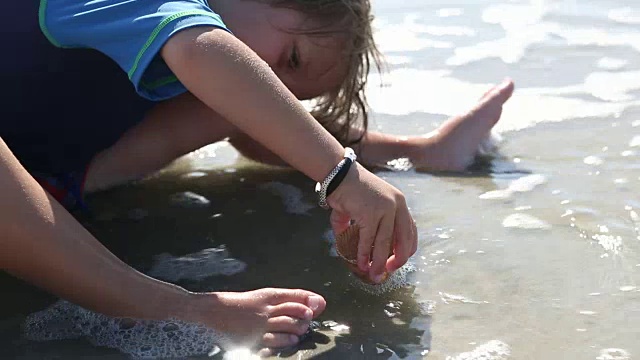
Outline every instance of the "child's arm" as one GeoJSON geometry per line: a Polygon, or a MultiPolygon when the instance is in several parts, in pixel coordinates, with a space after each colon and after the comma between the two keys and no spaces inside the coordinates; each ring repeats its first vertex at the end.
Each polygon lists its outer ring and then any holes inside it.
{"type": "Polygon", "coordinates": [[[239,129],[271,150],[292,166],[298,169],[316,181],[321,181],[343,157],[344,149],[322,126],[312,119],[308,112],[274,74],[266,63],[244,44],[232,35],[222,29],[203,27],[197,27],[182,31],[170,38],[162,51],[163,58],[178,78],[193,94],[239,129]]]}
{"type": "MultiPolygon", "coordinates": [[[[481,146],[491,145],[489,141],[491,129],[500,118],[503,106],[513,93],[515,84],[507,78],[505,81],[489,90],[473,108],[447,120],[435,130],[425,135],[409,136],[392,135],[379,132],[369,131],[359,143],[353,146],[357,153],[361,162],[370,166],[376,166],[383,165],[391,160],[401,158],[408,158],[414,166],[424,170],[437,171],[463,171],[470,165],[478,153],[481,146]]],[[[232,144],[244,155],[255,160],[280,165],[282,161],[244,134],[236,134],[230,139],[232,144]]],[[[355,130],[350,133],[354,142],[360,132],[355,130]]]]}
{"type": "MultiPolygon", "coordinates": [[[[189,91],[235,126],[262,144],[285,161],[316,181],[321,181],[343,157],[344,149],[308,112],[262,60],[243,43],[225,31],[209,27],[195,27],[180,32],[169,39],[162,50],[163,59],[189,91]]],[[[373,278],[381,277],[385,269],[394,270],[403,265],[415,251],[417,244],[417,237],[414,224],[403,196],[399,191],[358,165],[352,168],[345,179],[328,200],[340,220],[333,228],[338,231],[346,226],[345,219],[353,218],[361,226],[361,238],[359,246],[359,265],[364,270],[369,268],[368,259],[374,245],[370,273],[373,278]],[[387,260],[388,250],[395,237],[395,255],[387,260]]]]}
{"type": "Polygon", "coordinates": [[[20,164],[0,137],[0,188],[3,194],[0,205],[0,268],[50,292],[82,306],[110,315],[157,319],[164,319],[172,316],[190,301],[190,293],[179,287],[150,278],[129,267],[106,249],[60,205],[42,189],[20,164]]]}

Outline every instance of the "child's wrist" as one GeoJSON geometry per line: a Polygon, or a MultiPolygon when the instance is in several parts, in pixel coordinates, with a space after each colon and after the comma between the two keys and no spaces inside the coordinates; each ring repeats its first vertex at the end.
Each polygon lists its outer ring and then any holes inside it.
{"type": "Polygon", "coordinates": [[[342,201],[344,194],[349,193],[354,191],[354,184],[359,184],[361,180],[359,175],[361,171],[366,170],[359,162],[355,161],[349,169],[340,185],[335,190],[331,195],[327,197],[327,203],[329,207],[333,209],[337,208],[342,201]]]}
{"type": "Polygon", "coordinates": [[[325,209],[330,209],[330,207],[327,203],[327,197],[331,195],[344,179],[349,171],[351,166],[356,162],[357,157],[352,148],[346,147],[343,158],[322,181],[317,183],[315,190],[318,195],[319,206],[325,209]]]}

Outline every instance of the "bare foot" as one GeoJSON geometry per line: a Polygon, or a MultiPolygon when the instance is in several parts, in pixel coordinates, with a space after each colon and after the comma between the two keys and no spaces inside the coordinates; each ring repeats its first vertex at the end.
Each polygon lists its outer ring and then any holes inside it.
{"type": "Polygon", "coordinates": [[[417,168],[438,171],[463,171],[473,162],[480,145],[490,134],[492,128],[500,119],[503,104],[511,97],[515,86],[510,79],[506,79],[499,85],[493,87],[481,98],[476,106],[466,113],[453,117],[445,122],[435,131],[417,139],[419,143],[418,150],[410,159],[417,168]]]}
{"type": "Polygon", "coordinates": [[[296,345],[299,341],[299,336],[303,335],[309,327],[311,320],[319,315],[325,310],[326,302],[321,296],[306,290],[300,290],[266,288],[247,292],[226,292],[197,294],[197,304],[186,321],[202,323],[228,336],[234,345],[239,346],[257,347],[263,350],[281,348],[296,345]]]}

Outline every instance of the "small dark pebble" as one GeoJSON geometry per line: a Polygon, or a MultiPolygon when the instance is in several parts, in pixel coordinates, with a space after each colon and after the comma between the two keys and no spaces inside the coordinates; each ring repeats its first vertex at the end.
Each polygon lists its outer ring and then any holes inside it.
{"type": "Polygon", "coordinates": [[[321,327],[321,323],[317,321],[311,321],[311,322],[308,329],[307,330],[304,334],[300,336],[300,343],[304,342],[312,336],[313,332],[319,330],[321,327]]]}

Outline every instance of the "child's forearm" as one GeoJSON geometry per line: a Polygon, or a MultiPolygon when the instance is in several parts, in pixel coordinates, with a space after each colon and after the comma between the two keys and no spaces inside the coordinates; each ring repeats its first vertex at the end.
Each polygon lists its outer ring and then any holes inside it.
{"type": "Polygon", "coordinates": [[[243,132],[262,144],[289,164],[315,180],[322,180],[344,156],[344,149],[322,126],[318,124],[264,62],[256,54],[240,41],[225,31],[199,27],[182,31],[171,38],[163,48],[162,55],[166,62],[179,79],[193,94],[243,132]]]}
{"type": "Polygon", "coordinates": [[[176,304],[186,303],[191,294],[178,287],[155,280],[136,271],[121,261],[98,242],[64,209],[43,190],[18,162],[0,138],[0,187],[3,195],[0,206],[0,268],[37,286],[84,307],[110,315],[157,319],[175,316],[168,309],[180,309],[176,304]]]}

